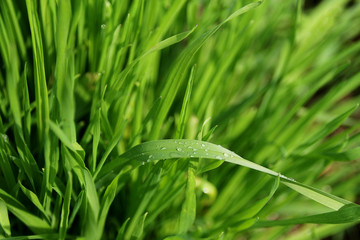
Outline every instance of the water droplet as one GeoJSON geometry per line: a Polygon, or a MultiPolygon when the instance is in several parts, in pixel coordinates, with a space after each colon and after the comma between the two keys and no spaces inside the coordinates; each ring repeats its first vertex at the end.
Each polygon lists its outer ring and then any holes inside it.
{"type": "Polygon", "coordinates": [[[176,140],[173,142],[178,143],[176,140]]]}
{"type": "Polygon", "coordinates": [[[153,156],[154,155],[149,155],[149,159],[151,159],[153,156]]]}
{"type": "Polygon", "coordinates": [[[4,142],[9,143],[9,137],[5,134],[1,134],[2,137],[4,142]]]}
{"type": "Polygon", "coordinates": [[[205,187],[202,189],[205,194],[208,194],[210,192],[209,188],[205,187]]]}
{"type": "Polygon", "coordinates": [[[181,152],[183,150],[181,148],[177,147],[176,150],[181,152]]]}
{"type": "Polygon", "coordinates": [[[225,156],[223,157],[227,157],[230,156],[226,153],[222,154],[225,156]]]}
{"type": "Polygon", "coordinates": [[[205,148],[205,152],[208,152],[207,148],[206,150],[205,148]]]}
{"type": "Polygon", "coordinates": [[[205,144],[201,144],[202,147],[205,147],[205,144]]]}
{"type": "Polygon", "coordinates": [[[104,25],[103,23],[101,26],[101,29],[105,29],[106,27],[105,23],[104,25]]]}
{"type": "Polygon", "coordinates": [[[189,156],[192,158],[195,156],[191,155],[189,156]]]}
{"type": "Polygon", "coordinates": [[[145,162],[143,160],[142,165],[145,165],[145,162]]]}
{"type": "Polygon", "coordinates": [[[166,147],[161,147],[161,150],[166,150],[166,147]]]}
{"type": "Polygon", "coordinates": [[[216,156],[216,159],[221,160],[222,160],[224,159],[220,156],[216,156]]]}
{"type": "Polygon", "coordinates": [[[192,146],[188,146],[189,150],[190,149],[194,148],[192,146]]]}
{"type": "Polygon", "coordinates": [[[193,154],[197,154],[198,153],[194,151],[193,154]]]}
{"type": "Polygon", "coordinates": [[[180,141],[179,144],[182,145],[184,143],[180,141]]]}
{"type": "Polygon", "coordinates": [[[206,155],[209,155],[207,152],[206,155]]]}
{"type": "Polygon", "coordinates": [[[197,149],[195,148],[192,149],[195,151],[197,151],[197,149]]]}

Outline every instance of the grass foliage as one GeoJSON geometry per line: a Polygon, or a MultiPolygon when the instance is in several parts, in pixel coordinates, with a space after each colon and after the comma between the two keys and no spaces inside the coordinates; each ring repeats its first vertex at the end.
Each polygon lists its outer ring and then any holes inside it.
{"type": "Polygon", "coordinates": [[[358,110],[360,79],[360,1],[325,0],[314,6],[302,0],[268,0],[264,2],[244,0],[137,0],[21,1],[1,0],[0,8],[0,238],[19,239],[216,239],[318,239],[333,235],[340,238],[360,221],[359,184],[360,125],[358,110]]]}

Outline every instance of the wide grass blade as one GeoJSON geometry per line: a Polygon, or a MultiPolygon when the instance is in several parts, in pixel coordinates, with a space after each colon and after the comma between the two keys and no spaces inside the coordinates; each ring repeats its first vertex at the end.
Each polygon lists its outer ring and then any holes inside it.
{"type": "MultiPolygon", "coordinates": [[[[159,140],[147,142],[136,146],[103,167],[103,171],[98,176],[106,178],[114,174],[112,172],[118,172],[125,163],[130,165],[135,168],[148,162],[152,162],[167,159],[190,158],[195,158],[216,159],[253,169],[273,176],[280,174],[255,163],[242,158],[233,152],[222,147],[211,143],[195,140],[179,140],[159,140]]],[[[337,197],[307,185],[297,182],[294,180],[283,175],[280,175],[280,179],[282,183],[300,193],[330,208],[337,210],[349,203],[349,201],[337,197]]]]}

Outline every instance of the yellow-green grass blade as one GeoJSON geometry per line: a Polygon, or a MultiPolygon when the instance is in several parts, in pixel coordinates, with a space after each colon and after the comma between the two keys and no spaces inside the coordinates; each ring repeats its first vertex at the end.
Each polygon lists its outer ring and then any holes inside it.
{"type": "Polygon", "coordinates": [[[11,236],[11,227],[8,214],[8,210],[5,202],[0,198],[0,226],[4,232],[7,237],[11,236]]]}

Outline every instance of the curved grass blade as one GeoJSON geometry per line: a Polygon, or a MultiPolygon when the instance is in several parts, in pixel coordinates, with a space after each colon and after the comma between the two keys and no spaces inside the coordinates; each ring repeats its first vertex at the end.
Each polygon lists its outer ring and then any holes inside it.
{"type": "MultiPolygon", "coordinates": [[[[174,140],[161,140],[146,142],[136,146],[123,154],[113,161],[104,166],[99,175],[99,181],[103,184],[114,176],[114,174],[118,173],[122,167],[128,164],[134,169],[148,162],[152,162],[165,159],[192,158],[217,159],[221,161],[232,163],[249,168],[274,176],[278,176],[278,173],[248,160],[244,159],[233,152],[218,145],[207,142],[195,140],[188,140],[180,139],[174,140]]],[[[280,174],[280,178],[281,182],[299,193],[324,205],[335,210],[337,210],[346,205],[352,203],[348,201],[299,182],[280,174]]]]}

